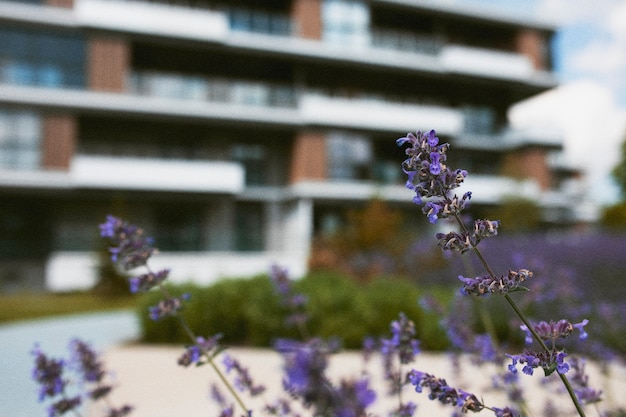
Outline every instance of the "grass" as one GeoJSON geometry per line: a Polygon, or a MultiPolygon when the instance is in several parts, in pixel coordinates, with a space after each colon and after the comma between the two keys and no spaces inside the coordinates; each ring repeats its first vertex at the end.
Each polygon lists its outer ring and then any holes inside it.
{"type": "Polygon", "coordinates": [[[124,296],[110,297],[87,292],[73,292],[71,293],[40,293],[34,294],[26,293],[22,294],[0,295],[0,324],[23,320],[90,312],[108,311],[134,308],[138,299],[132,295],[124,296]]]}

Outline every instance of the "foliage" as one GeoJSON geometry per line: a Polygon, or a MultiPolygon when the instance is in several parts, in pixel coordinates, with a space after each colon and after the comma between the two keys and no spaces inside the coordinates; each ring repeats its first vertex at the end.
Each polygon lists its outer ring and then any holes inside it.
{"type": "Polygon", "coordinates": [[[134,308],[136,304],[136,298],[131,296],[127,290],[127,295],[123,297],[107,298],[88,292],[56,293],[38,293],[34,294],[26,293],[6,295],[0,295],[0,323],[72,314],[134,308]]]}
{"type": "MultiPolygon", "coordinates": [[[[331,338],[341,334],[342,345],[347,348],[360,348],[366,336],[378,337],[388,332],[389,322],[396,316],[398,311],[403,311],[416,322],[417,334],[423,341],[425,349],[444,349],[448,343],[445,335],[437,323],[418,306],[417,299],[427,290],[418,288],[403,280],[381,277],[361,286],[344,275],[328,272],[312,273],[294,283],[294,289],[308,298],[307,310],[310,316],[308,327],[312,333],[324,338],[331,338]]],[[[225,279],[206,287],[191,285],[167,286],[172,294],[190,293],[191,297],[182,312],[193,331],[203,334],[222,333],[224,343],[233,345],[268,346],[278,337],[296,337],[295,330],[283,324],[286,311],[282,308],[267,276],[260,276],[252,278],[225,279]]],[[[168,317],[156,322],[147,317],[147,309],[159,299],[159,293],[151,292],[141,297],[137,313],[141,322],[142,341],[148,343],[185,343],[188,337],[172,317],[168,317]]],[[[441,302],[447,305],[451,297],[449,290],[434,288],[441,302]]]]}
{"type": "Polygon", "coordinates": [[[329,236],[319,236],[314,243],[309,265],[310,270],[314,271],[333,270],[339,270],[360,282],[366,282],[388,271],[391,264],[396,268],[402,265],[401,258],[407,247],[409,240],[405,238],[406,233],[403,228],[404,218],[400,210],[392,208],[385,201],[376,198],[369,201],[365,207],[348,211],[345,225],[329,236]]]}
{"type": "Polygon", "coordinates": [[[541,224],[541,210],[535,201],[526,198],[514,197],[507,197],[498,206],[489,210],[486,217],[492,219],[498,219],[508,232],[513,233],[524,232],[526,233],[538,229],[541,224]]]}
{"type": "Polygon", "coordinates": [[[610,230],[622,230],[626,229],[626,201],[621,202],[604,208],[602,211],[600,222],[606,228],[610,230]]]}
{"type": "Polygon", "coordinates": [[[626,140],[623,140],[621,147],[620,160],[616,166],[613,169],[611,173],[613,177],[616,181],[621,191],[622,197],[626,199],[626,140]]]}

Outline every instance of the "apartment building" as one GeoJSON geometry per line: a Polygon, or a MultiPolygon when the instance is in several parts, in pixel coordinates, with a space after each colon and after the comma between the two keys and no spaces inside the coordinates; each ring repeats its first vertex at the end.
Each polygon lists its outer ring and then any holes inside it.
{"type": "Polygon", "coordinates": [[[209,282],[220,277],[264,272],[273,261],[288,266],[296,276],[305,272],[312,237],[336,229],[346,209],[378,197],[413,211],[399,167],[403,154],[395,148],[394,140],[409,131],[433,128],[455,147],[449,164],[467,169],[475,207],[494,205],[512,193],[534,199],[544,208],[547,222],[571,223],[581,216],[567,205],[580,189],[575,171],[558,163],[563,138],[550,132],[514,131],[507,124],[507,110],[512,104],[557,86],[551,58],[551,40],[556,28],[551,24],[474,6],[462,1],[406,0],[0,0],[0,290],[39,286],[55,290],[90,287],[95,281],[98,248],[97,226],[109,212],[140,223],[156,240],[161,252],[153,264],[173,267],[173,279],[209,282]]]}

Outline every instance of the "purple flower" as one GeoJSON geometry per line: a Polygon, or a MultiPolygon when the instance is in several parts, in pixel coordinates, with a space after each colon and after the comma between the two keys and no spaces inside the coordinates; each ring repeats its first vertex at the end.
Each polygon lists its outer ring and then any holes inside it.
{"type": "Polygon", "coordinates": [[[285,321],[288,325],[296,325],[302,331],[306,333],[304,329],[308,316],[305,311],[308,300],[305,295],[293,292],[292,283],[287,270],[276,265],[272,265],[270,272],[270,278],[273,284],[276,294],[279,295],[282,305],[286,307],[289,313],[285,321]]]}
{"type": "Polygon", "coordinates": [[[134,277],[130,279],[130,291],[133,293],[142,292],[146,292],[155,287],[161,284],[168,277],[170,270],[168,269],[164,269],[154,273],[150,272],[134,277]]]}
{"type": "Polygon", "coordinates": [[[516,271],[510,269],[507,275],[494,278],[489,275],[480,276],[473,278],[469,278],[461,276],[458,277],[463,284],[460,292],[465,295],[474,295],[479,296],[491,294],[505,294],[511,292],[526,289],[520,285],[528,279],[533,277],[533,273],[525,269],[520,269],[516,271]]]}
{"type": "Polygon", "coordinates": [[[97,354],[93,350],[88,344],[78,339],[75,339],[70,342],[70,349],[75,353],[74,361],[77,365],[78,369],[81,373],[84,381],[92,383],[100,383],[105,374],[102,363],[98,358],[97,354]]]}
{"type": "Polygon", "coordinates": [[[382,339],[382,350],[384,354],[397,354],[401,364],[407,364],[413,362],[414,358],[420,351],[419,344],[419,340],[414,338],[416,332],[414,322],[408,319],[406,315],[401,312],[398,319],[391,322],[390,327],[392,334],[391,339],[382,339]]]}
{"type": "MultiPolygon", "coordinates": [[[[435,201],[441,208],[449,201],[448,192],[457,187],[463,182],[468,172],[461,170],[452,171],[444,164],[447,158],[446,154],[449,144],[440,144],[435,131],[431,130],[427,134],[419,131],[415,134],[409,132],[406,137],[400,138],[396,141],[398,146],[409,145],[405,152],[408,157],[402,164],[403,170],[407,175],[407,188],[415,191],[414,203],[421,205],[424,198],[433,197],[441,198],[441,201],[435,201]]],[[[424,213],[428,213],[429,221],[436,222],[437,218],[432,207],[424,213]]]]}
{"type": "Polygon", "coordinates": [[[186,293],[179,297],[173,297],[162,300],[156,305],[149,308],[149,315],[152,320],[156,321],[168,316],[173,316],[177,314],[183,307],[183,302],[189,299],[190,295],[186,293]]]}
{"type": "MultiPolygon", "coordinates": [[[[533,328],[537,334],[541,339],[546,341],[549,340],[553,341],[559,338],[568,338],[575,328],[580,331],[580,340],[584,340],[589,336],[584,330],[584,326],[588,324],[588,320],[586,319],[579,323],[573,324],[567,320],[562,319],[556,322],[552,321],[549,322],[543,321],[533,324],[533,328]]],[[[526,332],[526,343],[528,344],[532,343],[532,335],[529,329],[524,325],[519,327],[526,332]]]]}
{"type": "Polygon", "coordinates": [[[421,393],[424,386],[430,390],[429,399],[433,400],[437,400],[444,404],[450,405],[461,408],[461,412],[466,413],[467,411],[478,412],[485,407],[475,395],[462,390],[450,387],[444,379],[438,378],[431,374],[415,370],[411,370],[407,376],[408,381],[415,387],[415,391],[421,393]]]}
{"type": "Polygon", "coordinates": [[[438,175],[441,173],[442,167],[440,161],[441,155],[437,152],[431,152],[430,155],[430,163],[429,170],[432,175],[438,175]]]}
{"type": "Polygon", "coordinates": [[[113,246],[109,248],[111,255],[111,259],[114,263],[118,263],[124,270],[130,270],[140,266],[145,266],[148,260],[156,250],[152,245],[152,239],[143,235],[143,230],[134,225],[131,225],[114,216],[108,215],[106,222],[100,225],[100,232],[101,236],[110,240],[113,246]]]}
{"type": "Polygon", "coordinates": [[[265,391],[265,387],[261,385],[255,385],[251,377],[247,368],[243,367],[239,361],[233,358],[229,354],[225,354],[222,362],[228,374],[234,371],[236,375],[234,382],[235,387],[241,391],[248,391],[253,396],[257,396],[265,391]]]}
{"type": "Polygon", "coordinates": [[[412,417],[415,412],[418,406],[414,403],[409,401],[405,404],[401,404],[395,411],[390,414],[390,417],[412,417]]]}
{"type": "Polygon", "coordinates": [[[533,375],[535,369],[539,367],[543,369],[546,376],[550,375],[555,371],[560,374],[564,374],[568,372],[570,366],[563,360],[567,355],[565,352],[552,349],[551,350],[538,352],[528,350],[518,355],[506,355],[513,361],[508,366],[509,371],[513,373],[517,373],[517,363],[523,365],[522,370],[523,373],[529,375],[533,375]]]}
{"type": "Polygon", "coordinates": [[[585,319],[583,321],[579,323],[573,324],[573,327],[577,329],[580,333],[580,340],[586,340],[588,337],[588,333],[584,330],[584,326],[586,326],[589,322],[589,320],[585,319]]]}
{"type": "Polygon", "coordinates": [[[184,354],[178,359],[178,364],[186,367],[192,364],[200,365],[205,363],[201,361],[202,355],[212,355],[219,346],[218,341],[222,336],[221,334],[217,334],[207,339],[200,337],[196,337],[196,344],[187,347],[184,354]]]}
{"type": "Polygon", "coordinates": [[[35,367],[32,374],[34,380],[40,385],[39,392],[39,401],[43,401],[47,397],[54,397],[62,393],[67,385],[67,381],[62,376],[64,371],[65,363],[62,359],[57,360],[57,359],[50,358],[36,345],[32,352],[35,357],[35,367]]]}

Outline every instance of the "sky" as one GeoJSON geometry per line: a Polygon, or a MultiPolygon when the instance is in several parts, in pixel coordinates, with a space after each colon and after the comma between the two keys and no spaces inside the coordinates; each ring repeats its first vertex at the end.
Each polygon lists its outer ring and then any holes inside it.
{"type": "Polygon", "coordinates": [[[567,163],[582,167],[586,174],[586,185],[590,198],[604,205],[614,203],[619,199],[619,192],[610,175],[610,171],[619,161],[621,144],[626,138],[626,0],[500,0],[481,0],[487,2],[521,10],[542,19],[548,19],[556,23],[558,30],[554,40],[554,65],[560,85],[555,89],[515,105],[509,112],[510,123],[515,127],[556,128],[563,133],[565,140],[565,159],[567,163]]]}

